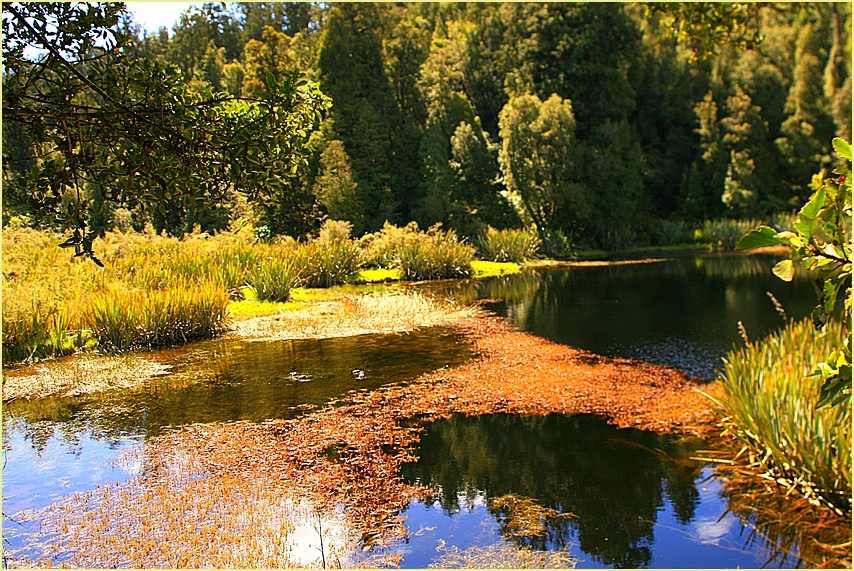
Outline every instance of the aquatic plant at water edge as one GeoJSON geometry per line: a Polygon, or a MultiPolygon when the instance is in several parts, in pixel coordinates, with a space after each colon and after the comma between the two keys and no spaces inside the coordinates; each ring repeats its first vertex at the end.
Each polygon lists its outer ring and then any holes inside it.
{"type": "Polygon", "coordinates": [[[317,239],[300,244],[293,252],[295,260],[295,265],[301,269],[300,285],[307,287],[316,287],[323,288],[343,284],[358,271],[361,252],[357,241],[350,239],[351,225],[347,222],[330,220],[325,222],[321,229],[317,239]]]}
{"type": "Polygon", "coordinates": [[[479,238],[477,242],[478,250],[485,260],[501,262],[513,262],[520,263],[538,256],[541,242],[535,231],[527,229],[506,229],[500,230],[488,226],[486,230],[479,238]]]}
{"type": "Polygon", "coordinates": [[[283,302],[289,299],[291,289],[297,286],[300,279],[301,268],[298,266],[292,250],[284,250],[279,248],[271,250],[267,257],[256,262],[247,273],[246,282],[255,292],[258,299],[262,301],[276,301],[283,302]]]}
{"type": "Polygon", "coordinates": [[[815,408],[820,396],[820,385],[808,375],[824,355],[841,348],[843,341],[843,327],[834,321],[821,333],[808,321],[790,322],[783,330],[733,351],[725,358],[722,377],[724,393],[717,403],[726,432],[743,442],[749,462],[785,486],[796,488],[814,501],[823,501],[840,509],[850,510],[851,478],[851,424],[850,409],[846,407],[815,408]]]}
{"type": "Polygon", "coordinates": [[[103,349],[115,351],[150,348],[184,343],[190,340],[213,337],[225,328],[226,306],[228,302],[228,294],[213,284],[198,285],[191,283],[160,290],[128,289],[121,285],[115,285],[94,296],[89,309],[89,318],[93,336],[103,349]]]}
{"type": "Polygon", "coordinates": [[[414,243],[406,244],[400,251],[400,262],[403,279],[420,280],[470,277],[472,273],[471,263],[474,258],[474,248],[460,241],[453,230],[444,231],[437,225],[430,229],[424,239],[414,243]]]}
{"type": "Polygon", "coordinates": [[[399,254],[401,249],[424,238],[424,233],[419,231],[418,224],[413,222],[401,227],[396,226],[386,221],[381,230],[362,236],[359,241],[362,252],[362,262],[365,267],[399,268],[399,254]]]}

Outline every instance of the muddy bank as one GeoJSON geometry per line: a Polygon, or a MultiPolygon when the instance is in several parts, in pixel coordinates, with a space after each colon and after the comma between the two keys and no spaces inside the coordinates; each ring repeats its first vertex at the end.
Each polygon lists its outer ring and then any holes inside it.
{"type": "Polygon", "coordinates": [[[618,426],[632,426],[662,432],[704,432],[711,418],[706,399],[695,390],[696,385],[673,369],[626,360],[607,359],[515,331],[497,317],[481,317],[467,320],[461,324],[481,355],[465,365],[424,375],[411,385],[357,393],[318,412],[297,419],[257,424],[242,422],[186,426],[148,441],[133,462],[143,467],[140,476],[128,482],[73,496],[40,512],[20,515],[42,522],[40,534],[56,538],[47,543],[48,557],[73,551],[65,563],[76,566],[147,566],[248,565],[282,566],[295,564],[275,549],[265,550],[263,560],[249,559],[248,544],[270,545],[283,528],[282,513],[268,506],[283,505],[296,498],[308,501],[322,514],[344,507],[348,531],[339,535],[370,544],[384,544],[406,534],[398,512],[412,499],[425,497],[429,490],[404,482],[400,466],[414,459],[414,449],[426,424],[453,414],[513,413],[535,415],[554,413],[597,413],[618,426]],[[206,530],[204,541],[197,541],[200,525],[206,530]],[[263,491],[263,501],[247,501],[263,491]],[[239,514],[229,507],[240,504],[239,514]]]}

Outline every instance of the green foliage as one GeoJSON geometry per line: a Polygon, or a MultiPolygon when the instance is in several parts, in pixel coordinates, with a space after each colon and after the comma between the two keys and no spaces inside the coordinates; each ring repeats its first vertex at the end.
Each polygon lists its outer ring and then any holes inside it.
{"type": "Polygon", "coordinates": [[[297,266],[301,268],[300,277],[300,285],[307,287],[316,287],[323,288],[344,283],[356,273],[358,269],[361,255],[358,242],[350,238],[351,226],[348,222],[327,220],[321,228],[317,239],[301,244],[294,250],[293,255],[296,259],[297,266]]]}
{"type": "Polygon", "coordinates": [[[840,293],[843,300],[845,345],[832,352],[824,362],[818,364],[814,374],[822,379],[820,405],[833,404],[850,408],[852,374],[851,369],[850,326],[852,307],[852,239],[851,235],[852,213],[851,148],[847,141],[835,137],[831,143],[842,162],[834,171],[835,177],[824,178],[823,173],[812,178],[813,195],[801,209],[790,230],[777,232],[766,226],[760,226],[745,235],[738,244],[739,250],[762,245],[782,245],[789,249],[790,258],[779,263],[773,268],[774,274],[786,281],[791,281],[796,267],[804,269],[814,273],[820,285],[818,292],[819,301],[812,314],[814,324],[825,330],[837,309],[840,293]]]}
{"type": "Polygon", "coordinates": [[[362,264],[368,267],[391,268],[400,267],[400,251],[406,246],[410,246],[423,239],[423,234],[419,230],[417,223],[411,222],[405,226],[398,227],[386,222],[381,230],[373,233],[364,235],[360,240],[360,245],[362,249],[362,264]]]}
{"type": "Polygon", "coordinates": [[[257,261],[249,270],[246,277],[246,284],[253,289],[258,300],[267,301],[283,302],[289,300],[291,290],[300,283],[301,272],[304,268],[297,266],[297,260],[293,253],[292,248],[284,248],[280,246],[271,248],[265,257],[257,261]]]}
{"type": "MultiPolygon", "coordinates": [[[[762,223],[758,220],[754,219],[715,219],[705,221],[697,237],[700,240],[709,243],[715,248],[727,251],[734,251],[739,244],[739,240],[751,229],[762,223]]],[[[775,244],[759,244],[750,246],[751,249],[775,244]]]]}
{"type": "Polygon", "coordinates": [[[477,242],[478,251],[485,260],[500,262],[514,262],[519,263],[537,257],[541,242],[535,231],[524,229],[512,229],[498,230],[488,226],[486,230],[480,237],[477,242]]]}
{"type": "Polygon", "coordinates": [[[307,161],[306,142],[329,103],[315,84],[300,79],[297,72],[284,73],[279,80],[271,78],[263,99],[241,100],[230,95],[192,88],[178,68],[157,58],[146,57],[118,22],[124,8],[121,4],[12,4],[4,6],[4,118],[21,125],[39,152],[38,160],[22,184],[40,205],[36,212],[46,220],[73,232],[66,244],[80,255],[90,255],[96,235],[82,189],[84,181],[96,181],[113,205],[145,210],[156,227],[179,235],[190,229],[184,214],[202,206],[222,204],[235,189],[261,204],[273,201],[294,187],[294,179],[307,161]],[[46,50],[50,55],[37,63],[24,57],[24,48],[46,50]],[[68,188],[74,193],[72,213],[66,216],[62,202],[68,188]]]}
{"type": "Polygon", "coordinates": [[[369,214],[366,210],[359,193],[357,184],[354,180],[349,158],[341,141],[333,140],[328,142],[320,157],[319,172],[314,184],[314,193],[330,218],[337,220],[344,220],[351,223],[357,235],[363,233],[369,226],[369,214]]]}
{"type": "Polygon", "coordinates": [[[555,94],[543,103],[534,95],[523,95],[511,98],[500,114],[500,125],[502,144],[499,154],[501,169],[508,192],[517,197],[522,207],[520,215],[534,224],[543,241],[551,229],[555,227],[555,218],[559,209],[565,209],[576,220],[584,220],[590,207],[586,188],[579,183],[578,152],[574,143],[575,120],[571,103],[555,94]]]}
{"type": "Polygon", "coordinates": [[[404,244],[399,251],[400,264],[403,279],[414,280],[425,280],[469,277],[472,273],[471,263],[474,257],[474,248],[461,242],[453,230],[443,231],[438,225],[429,229],[428,233],[419,241],[404,244]]]}
{"type": "Polygon", "coordinates": [[[822,332],[817,332],[810,321],[790,322],[783,330],[732,352],[725,358],[723,373],[724,393],[719,403],[727,430],[747,445],[760,470],[782,479],[783,485],[799,487],[809,498],[816,498],[842,509],[849,509],[851,485],[851,420],[849,407],[818,407],[821,391],[809,374],[824,355],[841,350],[843,336],[848,337],[845,328],[838,322],[831,322],[822,332]]]}

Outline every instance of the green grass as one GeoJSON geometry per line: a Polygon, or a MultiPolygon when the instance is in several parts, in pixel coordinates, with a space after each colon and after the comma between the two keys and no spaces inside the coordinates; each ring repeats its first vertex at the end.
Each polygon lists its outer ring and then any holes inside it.
{"type": "Polygon", "coordinates": [[[514,262],[519,263],[537,257],[542,242],[532,229],[507,229],[499,230],[488,226],[486,230],[478,239],[477,244],[478,250],[484,259],[497,262],[514,262]]]}
{"type": "Polygon", "coordinates": [[[475,260],[471,262],[474,277],[478,278],[482,278],[505,275],[517,273],[521,271],[522,267],[519,263],[511,262],[499,262],[479,260],[475,260]]]}
{"type": "Polygon", "coordinates": [[[453,230],[443,231],[438,228],[433,228],[419,241],[403,245],[399,252],[401,274],[405,280],[423,280],[464,278],[472,276],[471,262],[474,258],[474,248],[460,241],[453,230]]]}
{"type": "Polygon", "coordinates": [[[808,496],[822,498],[825,502],[846,510],[850,509],[851,485],[851,420],[850,407],[832,407],[816,408],[820,384],[817,378],[808,376],[822,357],[842,345],[843,329],[839,323],[831,323],[824,333],[817,331],[809,320],[788,324],[783,330],[732,352],[725,358],[723,376],[724,393],[717,405],[727,432],[744,443],[753,463],[788,487],[796,487],[808,496]]]}

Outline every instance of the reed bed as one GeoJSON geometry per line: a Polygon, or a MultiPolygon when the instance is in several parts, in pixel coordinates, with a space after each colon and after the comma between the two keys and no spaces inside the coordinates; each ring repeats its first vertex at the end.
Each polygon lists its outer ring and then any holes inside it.
{"type": "Polygon", "coordinates": [[[816,377],[809,376],[820,359],[834,349],[842,348],[844,328],[838,323],[832,323],[821,333],[808,321],[790,322],[784,329],[760,341],[750,343],[730,353],[724,361],[723,378],[723,396],[717,401],[726,431],[744,444],[741,454],[746,463],[761,472],[764,477],[792,490],[797,490],[814,503],[823,503],[845,512],[850,511],[851,483],[851,408],[844,406],[816,408],[820,382],[816,377]]]}
{"type": "Polygon", "coordinates": [[[536,233],[530,229],[507,229],[499,230],[488,226],[486,230],[476,243],[482,259],[497,262],[510,262],[521,263],[538,256],[541,242],[536,233]]]}
{"type": "Polygon", "coordinates": [[[474,258],[475,251],[473,247],[462,242],[453,230],[443,231],[439,227],[434,227],[419,241],[405,244],[399,251],[400,267],[404,280],[424,280],[458,278],[466,278],[472,275],[471,263],[474,258]]]}
{"type": "Polygon", "coordinates": [[[470,276],[474,249],[438,227],[420,233],[415,223],[401,229],[388,224],[381,232],[355,241],[351,236],[351,227],[347,222],[326,221],[316,238],[299,242],[285,236],[268,243],[257,243],[250,228],[210,235],[196,231],[180,239],[157,234],[149,228],[144,232],[111,232],[95,241],[94,249],[104,264],[103,268],[58,247],[62,235],[18,226],[4,227],[3,344],[5,363],[40,360],[92,348],[115,352],[158,347],[216,335],[227,327],[226,305],[230,299],[240,299],[247,286],[254,288],[258,301],[287,302],[294,287],[324,288],[353,281],[361,268],[381,264],[400,267],[404,279],[432,279],[470,276]]]}

